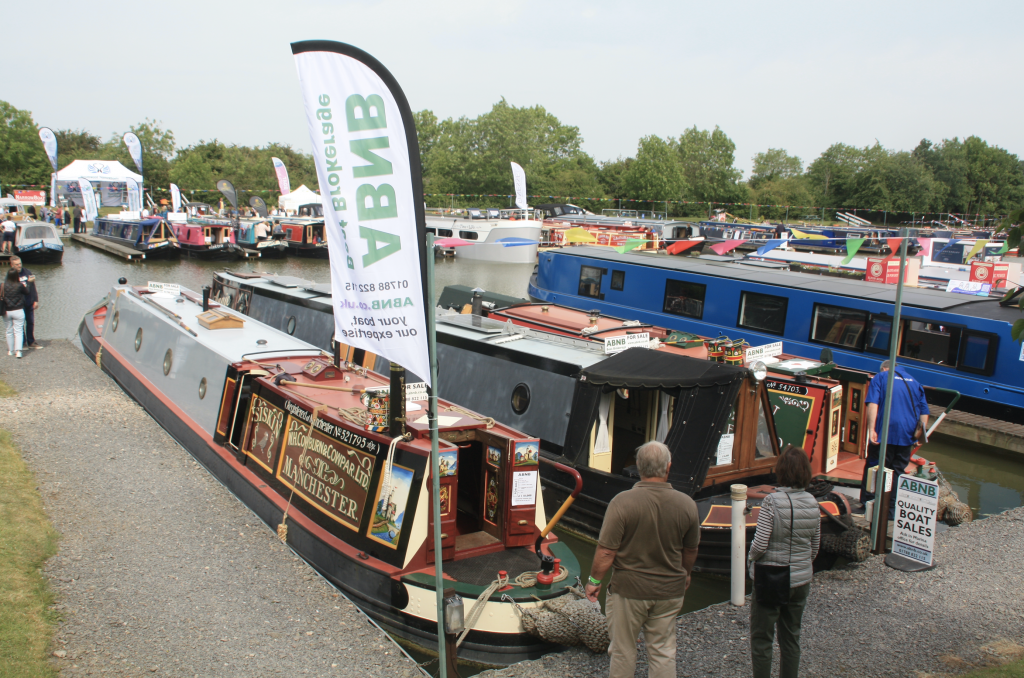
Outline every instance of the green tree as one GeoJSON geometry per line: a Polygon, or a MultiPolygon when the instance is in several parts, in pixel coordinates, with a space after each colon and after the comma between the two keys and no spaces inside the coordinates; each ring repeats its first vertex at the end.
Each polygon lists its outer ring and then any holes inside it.
{"type": "Polygon", "coordinates": [[[101,158],[100,151],[102,147],[102,140],[96,135],[84,130],[56,130],[55,134],[58,144],[59,162],[62,167],[67,165],[76,160],[92,160],[101,158]]]}
{"type": "MultiPolygon", "coordinates": [[[[714,130],[699,130],[695,126],[684,131],[677,141],[677,147],[686,188],[684,196],[688,200],[706,202],[737,202],[745,194],[739,183],[742,174],[734,165],[735,144],[717,125],[714,130]]],[[[705,207],[698,207],[697,211],[703,211],[705,207]]]]}
{"type": "MultiPolygon", "coordinates": [[[[170,166],[176,150],[173,132],[162,128],[160,121],[145,119],[145,121],[131,126],[129,130],[137,135],[142,146],[144,184],[147,192],[166,193],[170,179],[170,166]]],[[[98,159],[116,160],[132,171],[136,171],[135,165],[123,140],[123,133],[114,133],[111,137],[98,151],[103,155],[98,159]]]]}
{"type": "MultiPolygon", "coordinates": [[[[176,160],[171,169],[170,178],[182,191],[189,192],[193,190],[207,190],[214,186],[213,170],[210,165],[200,153],[184,153],[176,160]]],[[[197,198],[197,200],[204,202],[207,200],[197,198]]]]}
{"type": "Polygon", "coordinates": [[[604,193],[605,194],[612,197],[624,197],[627,195],[623,185],[623,178],[634,160],[633,158],[620,158],[613,161],[606,161],[601,163],[598,178],[604,193]]]}
{"type": "MultiPolygon", "coordinates": [[[[750,202],[760,206],[754,209],[754,215],[771,219],[781,219],[786,217],[795,218],[802,216],[802,212],[787,211],[787,206],[809,206],[813,204],[810,188],[805,176],[795,176],[763,181],[757,184],[756,189],[748,184],[750,192],[750,202]]],[[[741,213],[737,216],[745,216],[741,213]]]]}
{"type": "Polygon", "coordinates": [[[795,156],[791,156],[783,149],[768,148],[770,149],[766,152],[756,154],[753,159],[753,171],[748,185],[755,189],[763,183],[798,177],[803,173],[803,167],[801,159],[795,156]]]}
{"type": "Polygon", "coordinates": [[[919,159],[907,152],[890,152],[877,145],[864,151],[865,165],[855,178],[854,205],[865,208],[887,210],[891,212],[923,213],[933,209],[938,189],[930,169],[919,159]]]}
{"type": "Polygon", "coordinates": [[[642,137],[639,142],[636,157],[622,176],[622,187],[626,196],[649,201],[679,200],[685,189],[686,185],[679,159],[679,154],[672,139],[666,141],[655,135],[642,137]]]}
{"type": "Polygon", "coordinates": [[[805,175],[809,181],[814,202],[825,207],[837,207],[849,205],[855,190],[854,181],[864,162],[865,155],[863,150],[844,144],[838,143],[832,145],[810,164],[805,175]]]}
{"type": "Polygon", "coordinates": [[[5,101],[0,101],[0,180],[5,184],[20,184],[49,185],[51,169],[38,134],[38,128],[32,117],[30,112],[18,109],[5,101]]]}

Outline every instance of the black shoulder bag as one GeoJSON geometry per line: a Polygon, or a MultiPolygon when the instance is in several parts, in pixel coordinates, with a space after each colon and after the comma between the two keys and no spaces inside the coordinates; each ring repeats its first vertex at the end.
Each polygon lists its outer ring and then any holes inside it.
{"type": "Polygon", "coordinates": [[[924,425],[921,423],[920,418],[921,413],[917,412],[917,407],[912,393],[906,381],[902,378],[900,380],[903,384],[907,392],[910,399],[910,403],[914,411],[917,420],[915,429],[913,435],[913,439],[923,444],[927,442],[927,440],[924,425]]]}
{"type": "Polygon", "coordinates": [[[755,595],[758,604],[768,606],[780,606],[788,603],[790,595],[790,567],[792,559],[792,554],[794,523],[794,513],[792,497],[786,493],[790,503],[791,515],[790,534],[789,538],[790,544],[789,562],[786,566],[770,565],[755,563],[754,574],[755,595]]]}
{"type": "Polygon", "coordinates": [[[4,284],[0,282],[0,317],[6,317],[6,303],[4,293],[4,284]]]}

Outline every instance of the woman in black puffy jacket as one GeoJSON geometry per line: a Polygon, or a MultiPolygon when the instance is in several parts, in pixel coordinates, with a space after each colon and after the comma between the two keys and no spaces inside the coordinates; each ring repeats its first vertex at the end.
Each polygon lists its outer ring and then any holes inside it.
{"type": "Polygon", "coordinates": [[[8,350],[8,356],[14,355],[18,358],[22,358],[22,346],[24,333],[25,313],[24,309],[26,301],[27,288],[20,282],[18,272],[11,268],[0,284],[0,288],[5,305],[6,311],[5,319],[8,350]]]}

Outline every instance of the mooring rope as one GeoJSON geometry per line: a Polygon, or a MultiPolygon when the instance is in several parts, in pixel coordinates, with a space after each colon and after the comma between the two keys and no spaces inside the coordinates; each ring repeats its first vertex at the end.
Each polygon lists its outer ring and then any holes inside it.
{"type": "MultiPolygon", "coordinates": [[[[520,574],[510,583],[507,575],[494,580],[480,595],[474,603],[465,619],[465,628],[458,638],[456,644],[460,645],[472,627],[478,620],[484,609],[489,598],[498,590],[510,585],[522,588],[529,588],[536,585],[538,571],[528,571],[520,574]]],[[[559,571],[554,577],[554,582],[560,582],[568,577],[568,570],[560,565],[559,571]]]]}
{"type": "Polygon", "coordinates": [[[463,408],[457,405],[451,404],[443,411],[452,412],[456,412],[464,415],[476,420],[484,422],[487,429],[493,428],[495,424],[495,420],[490,417],[484,417],[463,408]]]}
{"type": "MultiPolygon", "coordinates": [[[[307,452],[310,441],[312,437],[315,425],[321,411],[327,407],[319,405],[313,409],[308,433],[303,443],[302,452],[299,457],[300,462],[307,452]]],[[[281,522],[277,527],[277,533],[279,538],[282,542],[286,542],[288,529],[286,523],[290,507],[294,493],[294,484],[292,484],[291,492],[281,522]]]]}

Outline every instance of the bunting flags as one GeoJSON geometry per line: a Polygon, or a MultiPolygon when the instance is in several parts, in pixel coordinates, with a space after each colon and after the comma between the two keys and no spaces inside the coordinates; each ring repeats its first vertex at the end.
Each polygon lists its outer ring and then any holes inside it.
{"type": "Polygon", "coordinates": [[[783,239],[771,239],[764,245],[757,249],[756,254],[759,256],[763,256],[769,252],[783,244],[787,240],[783,239]]]}
{"type": "Polygon", "coordinates": [[[841,265],[846,265],[850,263],[866,239],[862,238],[854,238],[852,239],[847,239],[846,243],[847,253],[846,257],[842,260],[841,265]]]}
{"type": "Polygon", "coordinates": [[[628,239],[623,246],[616,246],[615,249],[620,253],[624,253],[630,251],[647,243],[648,241],[644,239],[628,239]]]}
{"type": "Polygon", "coordinates": [[[790,230],[793,235],[794,236],[799,239],[820,240],[826,240],[829,239],[825,236],[817,234],[811,234],[803,232],[795,228],[790,227],[790,230]]]}
{"type": "Polygon", "coordinates": [[[946,246],[942,248],[939,252],[932,256],[933,257],[942,252],[962,242],[961,240],[955,239],[951,239],[946,246]]]}
{"type": "Polygon", "coordinates": [[[671,255],[679,254],[685,251],[705,242],[704,240],[682,240],[676,242],[669,246],[666,251],[671,255]]]}
{"type": "Polygon", "coordinates": [[[732,239],[717,243],[711,246],[711,248],[717,255],[724,255],[747,241],[747,240],[732,239]]]}
{"type": "Polygon", "coordinates": [[[899,237],[893,238],[886,238],[888,246],[890,250],[890,254],[888,258],[899,256],[899,249],[901,245],[903,238],[899,237]]]}
{"type": "Polygon", "coordinates": [[[965,261],[969,260],[977,253],[982,250],[990,241],[986,239],[978,239],[965,258],[965,261]]]}
{"type": "Polygon", "coordinates": [[[564,241],[571,243],[595,243],[599,241],[595,236],[585,229],[576,227],[567,230],[564,235],[564,241]]]}
{"type": "Polygon", "coordinates": [[[1003,245],[1002,246],[999,251],[995,253],[998,255],[1001,255],[1007,253],[1009,249],[1009,245],[1008,241],[1004,241],[1003,245]]]}

